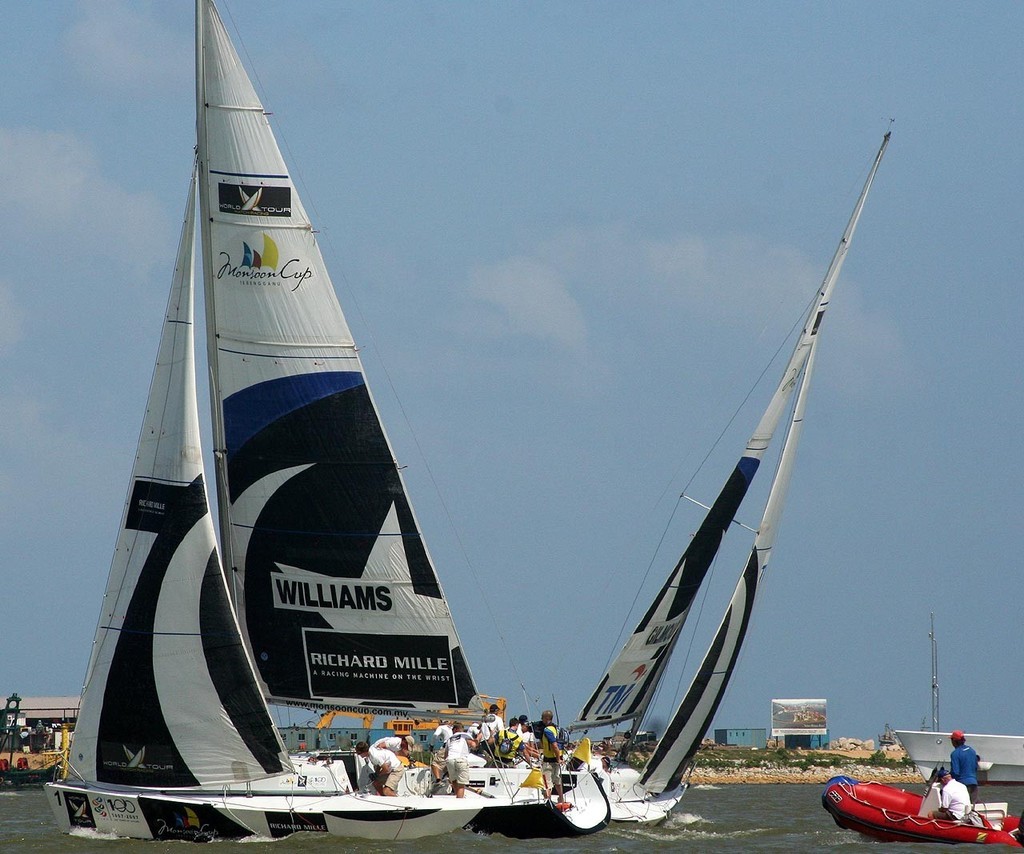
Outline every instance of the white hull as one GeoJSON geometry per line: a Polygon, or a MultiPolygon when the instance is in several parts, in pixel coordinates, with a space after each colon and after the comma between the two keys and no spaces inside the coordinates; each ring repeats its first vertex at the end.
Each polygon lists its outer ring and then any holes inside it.
{"type": "Polygon", "coordinates": [[[608,776],[610,789],[609,796],[611,807],[611,822],[621,823],[654,825],[662,822],[680,801],[687,788],[686,783],[670,791],[655,795],[650,793],[638,785],[640,774],[634,768],[620,767],[612,770],[608,776]]]}
{"type": "MultiPolygon", "coordinates": [[[[970,733],[967,742],[978,754],[983,770],[979,770],[979,784],[1024,784],[1024,736],[975,734],[970,733]]],[[[931,731],[900,731],[895,732],[923,779],[927,780],[935,769],[941,766],[949,766],[952,746],[948,735],[931,731]]]]}
{"type": "Polygon", "coordinates": [[[339,836],[375,840],[404,840],[449,833],[468,824],[490,800],[471,793],[465,799],[406,796],[392,798],[350,793],[255,791],[251,793],[195,790],[151,790],[61,782],[46,784],[46,792],[58,826],[66,832],[82,828],[126,838],[201,841],[252,837],[281,838],[303,830],[339,836]]]}
{"type": "Polygon", "coordinates": [[[351,791],[348,774],[342,764],[326,765],[298,763],[296,773],[267,779],[249,790],[146,789],[64,781],[46,785],[48,800],[61,831],[80,829],[129,838],[204,841],[250,837],[281,838],[299,832],[316,832],[342,837],[383,841],[402,840],[441,835],[469,826],[473,830],[522,838],[555,838],[585,835],[603,829],[609,821],[609,804],[601,784],[591,774],[583,775],[565,796],[571,808],[561,812],[537,789],[519,789],[520,774],[502,769],[473,769],[466,796],[411,794],[429,789],[430,771],[426,768],[407,773],[399,797],[384,797],[351,791]]]}

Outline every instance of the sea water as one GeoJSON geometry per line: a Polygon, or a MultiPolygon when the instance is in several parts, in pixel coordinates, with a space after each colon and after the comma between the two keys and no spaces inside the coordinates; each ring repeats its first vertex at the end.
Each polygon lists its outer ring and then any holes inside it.
{"type": "MultiPolygon", "coordinates": [[[[615,824],[595,835],[575,839],[517,841],[498,836],[489,837],[462,831],[412,842],[390,843],[357,841],[317,834],[301,834],[280,840],[224,841],[213,843],[215,851],[255,854],[261,850],[239,846],[268,846],[265,854],[341,854],[348,851],[357,854],[503,854],[521,851],[536,854],[560,854],[566,852],[620,852],[624,854],[646,854],[650,852],[814,852],[837,849],[850,854],[893,850],[901,854],[936,851],[934,844],[881,844],[837,827],[821,805],[822,785],[745,785],[697,786],[690,789],[676,810],[662,825],[650,827],[615,824]]],[[[42,789],[0,790],[0,854],[166,854],[179,854],[193,843],[121,840],[81,831],[69,836],[57,831],[42,789]]],[[[1024,789],[992,786],[982,790],[986,800],[1008,802],[1011,814],[1018,814],[1024,806],[1024,789]]]]}

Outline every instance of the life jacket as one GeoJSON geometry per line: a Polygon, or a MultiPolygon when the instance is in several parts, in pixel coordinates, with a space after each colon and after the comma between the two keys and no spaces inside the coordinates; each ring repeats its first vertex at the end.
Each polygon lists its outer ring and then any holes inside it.
{"type": "Polygon", "coordinates": [[[505,729],[498,732],[497,737],[497,752],[499,757],[507,760],[515,758],[521,748],[523,739],[521,734],[505,729]]]}
{"type": "Polygon", "coordinates": [[[549,760],[560,759],[561,755],[561,745],[559,742],[559,729],[551,723],[544,728],[541,739],[541,745],[544,758],[549,760]]]}

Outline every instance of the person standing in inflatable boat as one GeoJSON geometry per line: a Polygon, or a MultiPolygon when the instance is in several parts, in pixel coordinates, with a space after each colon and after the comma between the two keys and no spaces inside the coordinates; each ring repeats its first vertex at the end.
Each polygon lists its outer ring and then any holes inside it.
{"type": "Polygon", "coordinates": [[[954,779],[965,785],[969,793],[972,803],[977,801],[978,780],[977,775],[979,758],[974,749],[966,744],[965,735],[962,730],[954,730],[950,737],[953,747],[950,760],[951,764],[950,769],[954,779]]]}

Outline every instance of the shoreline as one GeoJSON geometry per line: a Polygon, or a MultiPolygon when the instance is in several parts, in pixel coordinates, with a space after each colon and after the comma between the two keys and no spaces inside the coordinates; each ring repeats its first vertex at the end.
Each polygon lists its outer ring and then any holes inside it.
{"type": "Polygon", "coordinates": [[[809,769],[781,767],[721,769],[695,769],[689,779],[690,785],[773,784],[803,784],[822,785],[835,776],[848,776],[861,781],[872,781],[891,785],[912,784],[924,786],[924,782],[919,774],[911,770],[906,771],[886,768],[853,764],[851,765],[814,767],[809,769]]]}
{"type": "MultiPolygon", "coordinates": [[[[786,751],[783,759],[769,751],[759,751],[751,749],[711,747],[698,754],[696,765],[690,777],[690,784],[695,785],[761,784],[805,784],[820,785],[837,776],[846,776],[862,781],[872,781],[892,785],[924,785],[924,781],[913,765],[875,762],[878,753],[863,749],[806,751],[799,749],[786,751]]],[[[886,752],[886,760],[905,760],[906,754],[901,750],[890,750],[886,752]]]]}

